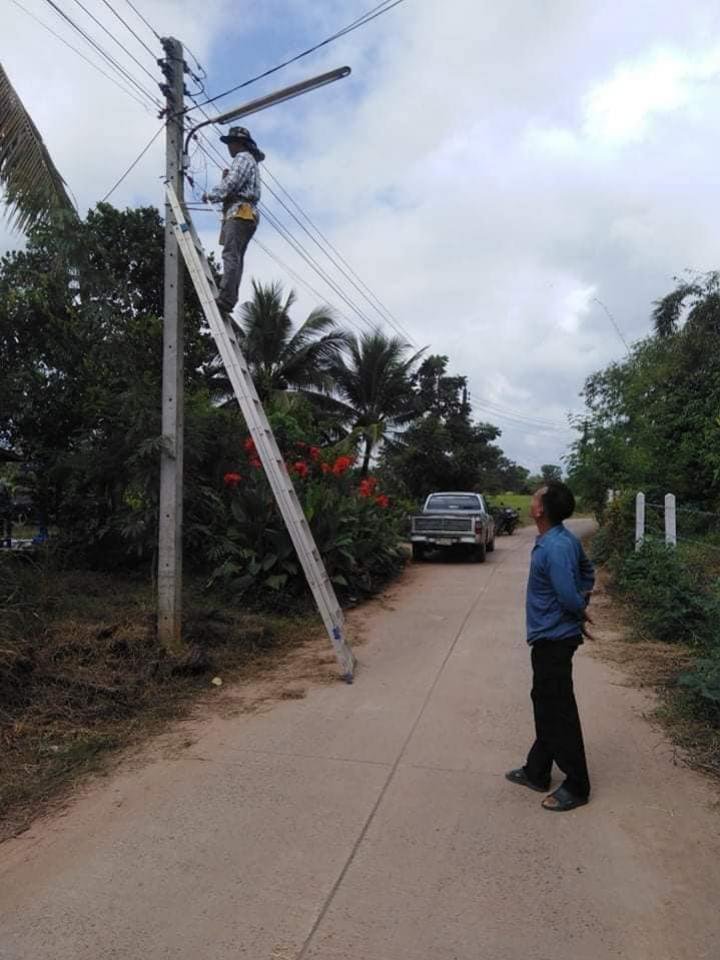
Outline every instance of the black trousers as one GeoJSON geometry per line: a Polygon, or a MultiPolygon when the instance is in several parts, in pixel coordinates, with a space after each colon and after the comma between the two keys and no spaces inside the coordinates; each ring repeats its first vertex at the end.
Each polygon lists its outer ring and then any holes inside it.
{"type": "Polygon", "coordinates": [[[575,796],[585,798],[591,793],[580,720],[574,693],[572,674],[572,659],[576,649],[582,641],[582,637],[569,640],[540,639],[532,644],[531,657],[533,672],[532,698],[537,739],[529,752],[524,773],[536,784],[544,786],[550,782],[553,760],[565,775],[564,787],[575,796]]]}

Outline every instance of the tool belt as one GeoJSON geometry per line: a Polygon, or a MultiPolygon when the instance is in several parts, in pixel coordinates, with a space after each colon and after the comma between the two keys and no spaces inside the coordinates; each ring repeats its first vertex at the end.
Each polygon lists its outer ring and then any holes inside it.
{"type": "Polygon", "coordinates": [[[223,221],[236,219],[257,221],[257,215],[251,203],[246,201],[238,201],[238,199],[226,200],[223,206],[223,221]],[[238,209],[228,216],[228,210],[237,203],[239,203],[238,209]]]}

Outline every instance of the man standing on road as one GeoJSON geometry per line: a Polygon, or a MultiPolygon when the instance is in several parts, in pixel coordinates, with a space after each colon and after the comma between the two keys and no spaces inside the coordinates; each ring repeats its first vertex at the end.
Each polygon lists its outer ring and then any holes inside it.
{"type": "Polygon", "coordinates": [[[222,181],[215,189],[204,195],[204,202],[223,203],[223,220],[219,242],[222,247],[223,271],[217,303],[222,314],[231,314],[237,302],[243,270],[245,251],[256,230],[258,222],[257,206],[261,195],[261,184],[258,164],[266,158],[245,127],[236,126],[230,128],[227,135],[220,138],[228,147],[232,162],[231,167],[223,172],[222,181]]]}
{"type": "Polygon", "coordinates": [[[525,766],[505,774],[509,781],[546,793],[550,786],[553,760],[565,775],[565,782],[542,802],[543,809],[560,812],[571,810],[588,802],[590,786],[581,727],[572,681],[572,658],[587,632],[584,624],[589,620],[586,609],[594,584],[594,570],[577,537],[562,524],[574,512],[575,500],[570,489],[562,482],[552,481],[535,492],[529,511],[540,533],[533,548],[527,591],[527,639],[530,646],[533,672],[532,698],[536,732],[536,739],[528,755],[525,766]]]}

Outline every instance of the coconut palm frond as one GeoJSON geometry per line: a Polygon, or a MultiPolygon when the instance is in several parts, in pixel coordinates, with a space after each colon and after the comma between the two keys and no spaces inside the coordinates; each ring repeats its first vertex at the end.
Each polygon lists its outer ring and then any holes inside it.
{"type": "Polygon", "coordinates": [[[14,228],[24,231],[58,212],[74,214],[74,208],[65,188],[65,184],[48,151],[39,132],[4,70],[0,64],[0,182],[5,192],[4,201],[7,208],[7,217],[14,228]]]}
{"type": "Polygon", "coordinates": [[[333,385],[330,375],[332,365],[337,362],[351,339],[347,333],[340,329],[331,309],[325,306],[314,309],[300,326],[294,323],[289,313],[297,299],[292,289],[286,296],[282,285],[278,282],[267,284],[253,280],[253,297],[241,305],[237,331],[241,348],[250,368],[257,389],[263,401],[279,390],[316,391],[329,394],[333,385]]]}
{"type": "Polygon", "coordinates": [[[367,474],[373,449],[394,429],[410,421],[416,415],[413,382],[414,369],[424,350],[407,357],[409,346],[399,338],[387,336],[378,329],[351,340],[347,350],[331,367],[336,395],[354,411],[353,424],[364,444],[365,449],[361,471],[363,475],[367,474]]]}

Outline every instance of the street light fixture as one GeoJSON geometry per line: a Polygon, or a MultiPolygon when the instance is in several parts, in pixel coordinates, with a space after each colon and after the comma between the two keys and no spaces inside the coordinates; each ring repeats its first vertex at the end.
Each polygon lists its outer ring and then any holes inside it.
{"type": "Polygon", "coordinates": [[[208,119],[197,125],[190,130],[186,138],[184,151],[186,155],[190,141],[202,127],[213,124],[223,124],[261,111],[269,107],[286,101],[344,78],[351,74],[351,67],[345,66],[287,87],[239,106],[216,117],[208,119]]]}

